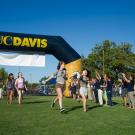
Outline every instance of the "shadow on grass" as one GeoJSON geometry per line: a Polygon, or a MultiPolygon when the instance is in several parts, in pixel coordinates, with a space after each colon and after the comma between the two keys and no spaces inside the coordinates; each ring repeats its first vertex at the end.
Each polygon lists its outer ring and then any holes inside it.
{"type": "Polygon", "coordinates": [[[50,102],[48,101],[32,101],[28,102],[24,102],[24,104],[40,104],[50,102]]]}
{"type": "Polygon", "coordinates": [[[120,103],[116,102],[112,102],[113,106],[118,105],[120,103]]]}
{"type": "MultiPolygon", "coordinates": [[[[77,106],[71,107],[65,107],[66,110],[63,112],[66,114],[72,111],[82,108],[83,110],[83,106],[81,105],[77,106]]],[[[96,106],[87,107],[87,111],[94,109],[101,106],[97,105],[94,105],[96,106]]]]}
{"type": "Polygon", "coordinates": [[[100,107],[102,106],[99,105],[95,105],[93,106],[87,107],[87,111],[100,107]]]}
{"type": "Polygon", "coordinates": [[[62,113],[66,114],[77,109],[82,108],[81,104],[80,106],[68,107],[67,105],[65,108],[66,110],[62,113]]]}

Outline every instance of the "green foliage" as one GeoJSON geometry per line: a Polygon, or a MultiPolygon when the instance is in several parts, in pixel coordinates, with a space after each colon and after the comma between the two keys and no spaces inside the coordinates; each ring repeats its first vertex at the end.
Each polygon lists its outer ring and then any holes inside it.
{"type": "Polygon", "coordinates": [[[45,76],[46,77],[42,77],[39,81],[41,83],[43,83],[41,82],[45,80],[49,78],[45,76]]]}
{"type": "Polygon", "coordinates": [[[8,75],[7,71],[3,68],[0,68],[0,79],[4,80],[3,81],[4,84],[6,80],[8,76],[8,75]]]}
{"type": "Polygon", "coordinates": [[[103,59],[104,61],[104,73],[108,73],[110,74],[112,78],[116,79],[118,76],[118,75],[120,72],[135,73],[135,55],[132,51],[132,45],[128,43],[125,43],[117,44],[108,40],[107,40],[100,44],[96,44],[96,45],[92,50],[92,52],[87,56],[89,57],[82,57],[82,66],[83,70],[85,68],[91,70],[92,74],[93,77],[95,75],[93,74],[95,71],[96,70],[101,74],[103,74],[103,59]]]}

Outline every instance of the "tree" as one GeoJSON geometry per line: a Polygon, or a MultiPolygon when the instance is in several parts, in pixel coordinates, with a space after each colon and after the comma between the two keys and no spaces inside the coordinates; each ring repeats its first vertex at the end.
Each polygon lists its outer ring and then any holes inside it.
{"type": "MultiPolygon", "coordinates": [[[[108,40],[106,40],[102,42],[104,43],[99,44],[95,44],[97,45],[92,49],[92,52],[87,56],[89,57],[82,57],[82,69],[86,68],[87,69],[92,71],[90,72],[94,73],[96,69],[100,74],[104,75],[103,74],[103,72],[108,73],[110,74],[112,78],[116,79],[118,76],[118,75],[120,72],[135,73],[135,55],[132,51],[132,45],[128,43],[122,43],[117,45],[117,44],[108,40]]],[[[93,75],[95,74],[91,74],[93,75]]]]}
{"type": "Polygon", "coordinates": [[[3,68],[0,68],[0,79],[4,80],[3,81],[4,84],[6,80],[8,76],[8,75],[7,71],[3,68]]]}

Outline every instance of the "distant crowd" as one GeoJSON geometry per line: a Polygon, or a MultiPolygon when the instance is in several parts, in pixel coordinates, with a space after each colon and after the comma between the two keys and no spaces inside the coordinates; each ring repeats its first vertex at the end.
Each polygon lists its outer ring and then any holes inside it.
{"type": "Polygon", "coordinates": [[[11,73],[9,74],[7,79],[4,85],[3,80],[4,79],[0,79],[0,99],[4,98],[3,97],[3,91],[4,87],[6,88],[7,98],[7,104],[12,104],[13,98],[14,96],[18,98],[18,103],[21,104],[22,104],[23,95],[24,91],[25,91],[27,90],[25,80],[22,73],[20,72],[19,72],[17,77],[15,80],[13,73],[11,73]]]}
{"type": "MultiPolygon", "coordinates": [[[[123,105],[131,109],[135,109],[135,95],[134,97],[135,91],[135,79],[133,75],[127,75],[123,73],[121,79],[117,80],[119,81],[119,85],[118,86],[114,85],[114,84],[109,74],[105,74],[101,78],[101,76],[96,70],[95,73],[95,78],[91,78],[89,71],[85,69],[81,72],[74,72],[70,78],[70,83],[69,88],[70,96],[74,99],[82,102],[83,111],[87,113],[87,100],[89,100],[98,104],[102,107],[103,106],[112,107],[113,105],[112,97],[115,96],[121,96],[123,100],[123,105]]],[[[14,75],[11,73],[9,74],[5,84],[3,84],[3,80],[1,78],[0,81],[0,99],[4,98],[3,97],[2,92],[3,94],[3,86],[5,86],[7,91],[7,104],[12,104],[13,97],[15,94],[15,90],[16,92],[16,96],[18,99],[18,103],[22,105],[23,94],[27,89],[26,85],[25,80],[22,73],[20,71],[16,79],[14,79],[14,75]]],[[[51,108],[55,107],[54,106],[57,101],[59,105],[60,112],[64,112],[65,108],[63,106],[63,93],[65,89],[65,86],[67,78],[67,72],[65,67],[65,63],[62,61],[60,61],[57,67],[57,68],[56,72],[52,74],[49,78],[43,81],[42,83],[46,84],[48,81],[55,77],[56,77],[56,81],[55,90],[57,94],[57,95],[53,100],[51,104],[51,108]]]]}
{"type": "Polygon", "coordinates": [[[123,105],[126,107],[133,109],[135,109],[135,96],[134,98],[135,92],[135,79],[133,75],[127,75],[123,73],[122,74],[122,78],[120,79],[118,79],[119,84],[118,85],[114,85],[114,84],[109,75],[110,74],[105,74],[102,78],[96,70],[95,74],[96,78],[92,78],[89,76],[89,72],[87,70],[83,70],[81,74],[80,74],[76,72],[71,78],[71,82],[69,87],[70,91],[70,95],[74,98],[73,99],[81,100],[80,99],[81,96],[83,103],[84,101],[84,107],[85,109],[85,105],[86,99],[90,100],[90,101],[98,103],[101,106],[113,106],[112,97],[113,96],[121,96],[123,100],[123,105]]]}
{"type": "MultiPolygon", "coordinates": [[[[102,78],[100,75],[96,70],[95,73],[96,78],[91,78],[88,70],[84,69],[81,73],[75,71],[71,77],[71,81],[69,86],[69,90],[73,99],[77,99],[78,101],[82,101],[83,107],[83,111],[85,112],[87,111],[87,107],[86,104],[87,98],[92,101],[94,101],[101,106],[105,105],[106,106],[112,107],[113,105],[112,99],[113,93],[113,89],[115,89],[114,85],[109,74],[104,74],[104,76],[102,78]]],[[[57,67],[57,71],[53,74],[46,80],[45,79],[44,84],[54,77],[56,77],[56,89],[57,95],[53,101],[51,105],[52,109],[54,107],[56,102],[58,101],[60,109],[60,112],[66,111],[65,110],[63,107],[63,94],[67,77],[67,73],[65,68],[65,64],[62,60],[58,65],[57,67]]],[[[134,94],[135,80],[133,76],[134,75],[129,75],[129,76],[123,73],[122,74],[122,79],[118,81],[120,82],[121,94],[119,91],[119,93],[122,97],[124,106],[133,109],[135,109],[135,99],[134,94]]],[[[114,93],[117,94],[117,93],[118,92],[114,93]]]]}

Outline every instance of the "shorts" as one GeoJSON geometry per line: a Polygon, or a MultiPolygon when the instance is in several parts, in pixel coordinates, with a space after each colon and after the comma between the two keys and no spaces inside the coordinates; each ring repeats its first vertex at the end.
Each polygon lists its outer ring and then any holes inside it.
{"type": "Polygon", "coordinates": [[[87,96],[88,92],[87,88],[85,87],[80,87],[80,92],[79,90],[80,95],[82,95],[87,96]]]}
{"type": "Polygon", "coordinates": [[[7,88],[7,91],[14,91],[14,88],[7,88]]]}
{"type": "Polygon", "coordinates": [[[56,88],[61,88],[62,91],[66,90],[65,89],[65,84],[56,83],[55,88],[58,89],[56,88]]]}
{"type": "Polygon", "coordinates": [[[24,88],[18,88],[18,90],[22,90],[23,92],[24,88]]]}
{"type": "Polygon", "coordinates": [[[125,88],[123,89],[122,90],[121,96],[123,97],[126,97],[128,92],[127,93],[127,89],[125,88]]]}
{"type": "Polygon", "coordinates": [[[72,95],[73,94],[76,94],[76,90],[71,90],[72,95]]]}

